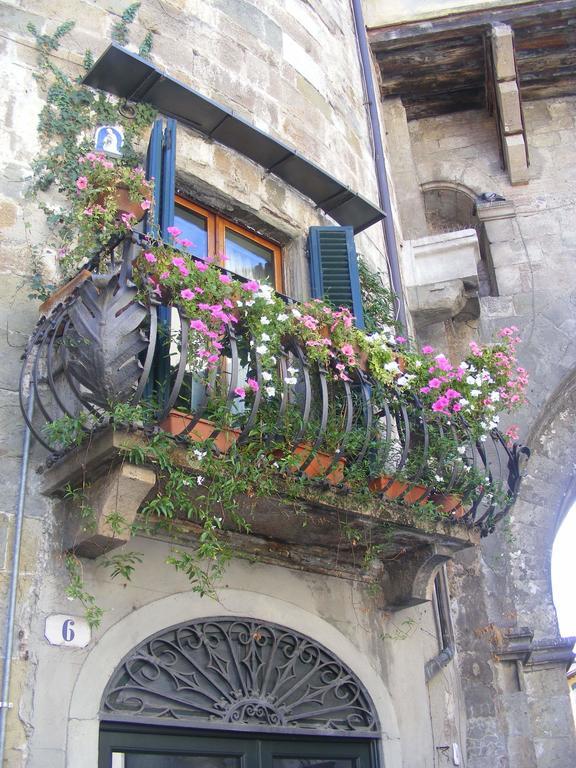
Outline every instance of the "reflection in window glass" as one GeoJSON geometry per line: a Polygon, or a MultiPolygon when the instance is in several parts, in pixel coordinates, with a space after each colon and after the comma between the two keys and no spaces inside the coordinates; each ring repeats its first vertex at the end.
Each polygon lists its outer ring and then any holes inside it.
{"type": "Polygon", "coordinates": [[[244,277],[274,285],[274,263],[273,252],[269,249],[232,230],[226,228],[225,243],[226,267],[232,271],[244,277]]]}
{"type": "Polygon", "coordinates": [[[192,244],[185,249],[194,256],[204,259],[208,256],[208,230],[206,218],[197,213],[182,206],[177,205],[175,209],[174,225],[183,232],[179,237],[191,241],[192,244]]]}
{"type": "Polygon", "coordinates": [[[137,753],[127,753],[125,756],[125,768],[240,768],[242,760],[238,757],[214,755],[188,755],[184,756],[178,755],[160,755],[137,753]]]}

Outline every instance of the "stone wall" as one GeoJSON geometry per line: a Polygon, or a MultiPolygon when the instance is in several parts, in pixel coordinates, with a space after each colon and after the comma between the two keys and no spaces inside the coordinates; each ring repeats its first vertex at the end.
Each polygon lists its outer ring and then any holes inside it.
{"type": "Polygon", "coordinates": [[[519,362],[531,372],[528,404],[513,420],[520,425],[521,438],[534,450],[521,493],[506,527],[485,540],[480,553],[471,551],[456,557],[451,580],[457,642],[468,726],[468,768],[478,768],[487,764],[516,768],[572,766],[576,752],[561,663],[547,667],[496,662],[494,654],[507,631],[529,626],[538,642],[550,649],[560,642],[550,583],[550,550],[560,522],[575,497],[573,387],[576,364],[575,308],[576,304],[576,232],[574,225],[576,178],[574,141],[576,137],[575,98],[524,103],[530,159],[530,181],[526,186],[512,187],[500,160],[495,122],[485,112],[466,112],[407,123],[400,102],[385,103],[386,129],[393,143],[407,131],[411,142],[391,154],[392,171],[397,188],[404,238],[419,238],[434,231],[433,223],[425,219],[425,196],[431,189],[444,190],[442,217],[450,218],[449,200],[454,197],[454,230],[461,218],[457,201],[466,195],[473,205],[482,193],[498,192],[506,201],[478,205],[478,229],[493,272],[495,290],[480,299],[481,312],[478,320],[448,321],[419,328],[419,340],[461,356],[471,339],[489,340],[499,327],[515,325],[524,341],[519,350],[519,362]]]}

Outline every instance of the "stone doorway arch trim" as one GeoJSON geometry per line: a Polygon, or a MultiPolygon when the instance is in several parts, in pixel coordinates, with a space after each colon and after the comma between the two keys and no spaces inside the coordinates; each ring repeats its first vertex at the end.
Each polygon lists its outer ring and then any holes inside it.
{"type": "Polygon", "coordinates": [[[104,633],[90,653],[81,668],[72,693],[68,720],[66,762],[67,768],[97,768],[98,742],[100,719],[99,708],[105,689],[117,666],[130,651],[151,635],[165,628],[200,618],[223,616],[241,616],[283,625],[318,641],[353,671],[369,694],[381,725],[381,755],[385,768],[400,768],[402,761],[399,727],[391,697],[381,677],[358,647],[327,621],[287,601],[250,591],[224,589],[219,591],[219,601],[208,600],[190,592],[180,593],[148,604],[121,619],[104,633]]]}

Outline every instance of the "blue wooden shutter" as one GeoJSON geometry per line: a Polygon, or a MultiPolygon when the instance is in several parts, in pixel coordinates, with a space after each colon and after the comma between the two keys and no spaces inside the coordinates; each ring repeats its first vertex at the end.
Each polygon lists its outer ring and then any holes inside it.
{"type": "Polygon", "coordinates": [[[309,238],[309,251],[311,275],[312,296],[330,301],[336,307],[347,307],[355,315],[357,327],[364,328],[364,323],[357,258],[352,227],[336,226],[310,227],[309,238]]]}
{"type": "MultiPolygon", "coordinates": [[[[176,120],[159,118],[154,123],[149,142],[147,157],[147,178],[154,178],[154,210],[153,217],[148,216],[146,222],[146,231],[156,233],[168,240],[167,228],[173,224],[174,216],[176,143],[176,120]]],[[[152,374],[145,392],[149,398],[154,394],[160,405],[166,400],[169,389],[170,365],[169,355],[170,341],[170,308],[163,306],[158,306],[158,340],[152,374]]]]}

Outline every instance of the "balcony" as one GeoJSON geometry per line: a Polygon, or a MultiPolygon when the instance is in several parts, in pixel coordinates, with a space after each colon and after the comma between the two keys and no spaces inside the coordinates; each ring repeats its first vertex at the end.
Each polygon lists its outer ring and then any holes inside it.
{"type": "MultiPolygon", "coordinates": [[[[142,238],[137,233],[110,249],[106,274],[87,270],[48,303],[28,345],[21,377],[21,408],[34,435],[49,453],[42,468],[45,494],[69,499],[64,549],[93,558],[126,542],[144,508],[148,510],[145,535],[168,538],[161,511],[150,504],[166,482],[161,464],[147,451],[151,441],[162,441],[171,464],[183,473],[186,495],[194,502],[234,471],[243,454],[253,466],[263,466],[262,487],[246,481],[230,507],[219,498],[219,539],[239,554],[292,568],[385,585],[386,605],[400,608],[426,599],[429,577],[440,563],[492,531],[514,502],[521,478],[520,463],[527,450],[509,444],[496,428],[483,440],[474,437],[464,418],[435,413],[393,383],[385,387],[360,365],[351,367],[345,377],[332,362],[324,363],[309,345],[295,336],[283,337],[279,353],[263,362],[263,351],[248,323],[230,321],[217,341],[217,359],[200,365],[189,317],[175,297],[154,287],[145,299],[133,281],[133,266],[142,262],[142,238]],[[72,489],[85,488],[90,507],[97,511],[93,527],[86,532],[75,510],[72,489]],[[110,524],[111,515],[122,515],[124,532],[110,524]],[[274,360],[276,387],[270,387],[269,360],[274,360]],[[465,483],[470,474],[483,478],[482,483],[465,483]],[[33,401],[33,419],[26,404],[33,401]]],[[[202,540],[203,521],[176,508],[168,539],[193,548],[202,540]]],[[[222,268],[214,268],[232,280],[244,280],[222,268]]],[[[281,297],[287,312],[300,305],[281,297]]]]}

